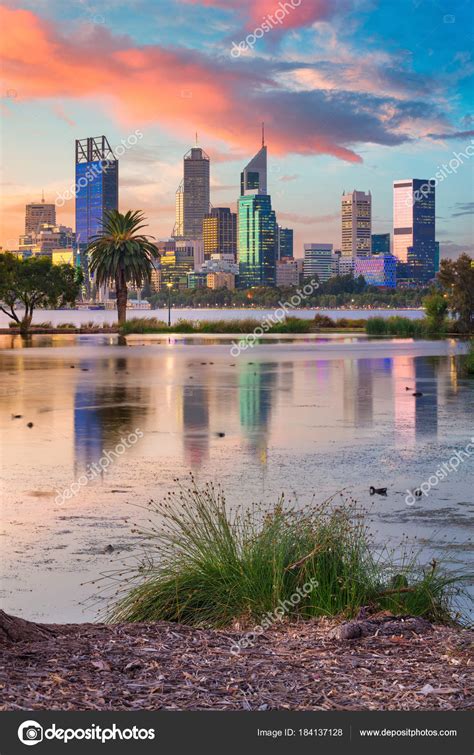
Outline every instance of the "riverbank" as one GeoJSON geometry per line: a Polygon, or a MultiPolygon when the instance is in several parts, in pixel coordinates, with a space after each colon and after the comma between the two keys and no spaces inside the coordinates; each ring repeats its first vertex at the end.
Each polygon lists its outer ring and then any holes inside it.
{"type": "Polygon", "coordinates": [[[274,625],[257,638],[255,645],[233,655],[229,650],[242,636],[242,631],[202,630],[167,622],[107,625],[95,624],[39,625],[40,636],[14,642],[0,633],[0,684],[2,688],[1,710],[301,710],[466,710],[474,706],[474,693],[471,673],[474,632],[446,626],[414,626],[412,620],[396,621],[387,616],[379,618],[379,633],[348,639],[340,639],[337,622],[324,619],[274,625]]]}

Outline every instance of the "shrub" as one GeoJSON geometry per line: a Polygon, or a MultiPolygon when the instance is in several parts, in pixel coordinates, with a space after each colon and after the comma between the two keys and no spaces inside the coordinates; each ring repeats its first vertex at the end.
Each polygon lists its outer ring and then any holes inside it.
{"type": "Polygon", "coordinates": [[[242,622],[259,622],[261,617],[285,602],[288,617],[353,616],[363,604],[404,614],[422,615],[436,621],[450,621],[457,592],[463,577],[448,574],[435,562],[423,570],[415,556],[407,554],[399,560],[386,556],[376,556],[364,520],[364,513],[352,504],[328,502],[298,510],[286,505],[283,497],[271,508],[255,505],[246,510],[229,510],[223,491],[209,484],[199,489],[192,479],[191,488],[168,494],[162,503],[150,504],[158,523],[145,532],[149,547],[141,564],[127,576],[123,594],[107,616],[109,621],[174,621],[196,626],[226,627],[238,618],[242,622]],[[292,602],[299,589],[300,599],[292,602]]]}

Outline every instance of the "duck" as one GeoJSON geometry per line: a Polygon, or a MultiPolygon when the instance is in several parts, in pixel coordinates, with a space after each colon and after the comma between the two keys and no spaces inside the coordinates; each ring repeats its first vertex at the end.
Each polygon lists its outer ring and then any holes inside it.
{"type": "Polygon", "coordinates": [[[372,495],[376,494],[386,496],[387,494],[387,488],[376,488],[372,486],[371,486],[369,490],[371,496],[372,495]]]}

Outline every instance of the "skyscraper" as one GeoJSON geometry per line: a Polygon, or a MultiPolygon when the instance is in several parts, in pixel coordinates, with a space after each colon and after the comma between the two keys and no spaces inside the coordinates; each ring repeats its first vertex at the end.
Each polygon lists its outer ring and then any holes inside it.
{"type": "Polygon", "coordinates": [[[248,288],[254,286],[275,286],[276,262],[277,226],[275,213],[271,207],[271,197],[266,194],[256,194],[248,196],[240,196],[238,204],[238,252],[240,276],[240,284],[242,288],[248,288]]]}
{"type": "Polygon", "coordinates": [[[46,204],[43,196],[41,203],[30,203],[25,206],[25,235],[35,234],[40,232],[41,226],[45,224],[56,226],[56,208],[55,204],[46,204]]]}
{"type": "Polygon", "coordinates": [[[224,207],[211,208],[210,213],[206,214],[203,221],[204,257],[209,260],[212,255],[219,255],[232,256],[235,261],[237,254],[237,214],[231,212],[230,208],[224,207]]]}
{"type": "Polygon", "coordinates": [[[204,216],[209,213],[210,205],[210,163],[209,156],[200,148],[195,146],[186,153],[183,160],[183,179],[176,193],[176,220],[173,234],[174,238],[193,239],[203,239],[203,224],[204,216]]]}
{"type": "Polygon", "coordinates": [[[368,257],[371,253],[371,220],[372,216],[371,199],[371,194],[355,190],[349,194],[343,194],[341,201],[342,229],[342,256],[351,256],[368,257]]]}
{"type": "Polygon", "coordinates": [[[261,148],[244,169],[241,174],[241,196],[254,194],[267,195],[267,148],[264,142],[264,132],[262,123],[262,144],[261,148]]]}
{"type": "Polygon", "coordinates": [[[278,241],[277,246],[277,260],[292,259],[293,257],[293,229],[285,228],[278,226],[277,231],[277,237],[278,241]]]}
{"type": "Polygon", "coordinates": [[[105,211],[118,209],[118,162],[105,136],[91,137],[76,141],[75,146],[76,178],[76,238],[79,250],[83,252],[94,235],[100,233],[105,211]]]}
{"type": "Polygon", "coordinates": [[[436,249],[435,244],[435,188],[428,180],[420,179],[396,180],[393,185],[393,253],[400,262],[407,266],[409,271],[407,277],[416,282],[426,282],[434,278],[436,249]]]}

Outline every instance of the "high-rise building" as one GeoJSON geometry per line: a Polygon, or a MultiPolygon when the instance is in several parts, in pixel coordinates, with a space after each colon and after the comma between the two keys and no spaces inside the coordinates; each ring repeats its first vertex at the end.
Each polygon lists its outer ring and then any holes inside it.
{"type": "Polygon", "coordinates": [[[210,158],[200,147],[195,146],[186,153],[183,160],[183,179],[176,193],[176,218],[173,233],[174,238],[193,239],[203,239],[203,222],[205,215],[209,213],[210,207],[210,158]]]}
{"type": "Polygon", "coordinates": [[[390,232],[385,234],[372,234],[371,238],[372,244],[372,255],[385,254],[390,254],[390,232]]]}
{"type": "Polygon", "coordinates": [[[30,203],[25,206],[25,235],[35,234],[39,232],[42,225],[45,224],[56,226],[56,208],[55,204],[46,204],[43,196],[41,203],[30,203]]]}
{"type": "Polygon", "coordinates": [[[241,195],[238,201],[238,221],[237,240],[239,271],[239,285],[243,288],[248,288],[254,286],[275,286],[276,278],[276,261],[278,249],[277,227],[276,216],[271,204],[271,197],[267,193],[267,149],[264,142],[264,133],[262,127],[262,145],[259,151],[243,170],[241,174],[241,195]]]}
{"type": "Polygon", "coordinates": [[[237,254],[237,214],[231,212],[230,208],[224,207],[212,208],[210,212],[204,216],[203,225],[204,255],[205,259],[210,259],[212,255],[223,255],[227,256],[232,255],[235,261],[237,254]]]}
{"type": "Polygon", "coordinates": [[[333,274],[333,245],[328,243],[308,243],[304,245],[304,278],[308,279],[316,275],[321,283],[326,282],[333,274]]]}
{"type": "Polygon", "coordinates": [[[261,148],[244,169],[241,174],[241,196],[245,196],[253,194],[267,195],[267,148],[264,141],[264,132],[262,126],[262,144],[261,148]]]}
{"type": "Polygon", "coordinates": [[[277,231],[277,259],[282,260],[287,258],[292,259],[293,257],[293,229],[285,228],[278,226],[277,231]]]}
{"type": "Polygon", "coordinates": [[[238,255],[240,275],[240,286],[245,289],[254,286],[275,286],[277,230],[276,216],[271,206],[271,197],[266,194],[254,194],[256,195],[240,196],[238,203],[238,255]]]}
{"type": "Polygon", "coordinates": [[[432,279],[435,274],[435,186],[426,179],[405,179],[395,181],[393,185],[394,198],[393,211],[393,253],[399,262],[404,265],[405,274],[414,282],[425,283],[432,279]]]}
{"type": "Polygon", "coordinates": [[[372,203],[371,194],[355,190],[351,193],[347,194],[343,194],[341,201],[342,231],[342,256],[353,256],[368,257],[371,253],[371,235],[372,203]]]}
{"type": "MultiPolygon", "coordinates": [[[[118,162],[105,136],[91,137],[75,141],[76,182],[76,240],[81,256],[91,239],[101,231],[105,211],[118,209],[118,162]]],[[[88,264],[82,258],[81,262],[86,269],[88,264]]]]}

